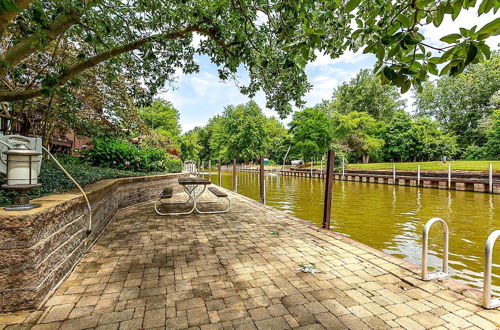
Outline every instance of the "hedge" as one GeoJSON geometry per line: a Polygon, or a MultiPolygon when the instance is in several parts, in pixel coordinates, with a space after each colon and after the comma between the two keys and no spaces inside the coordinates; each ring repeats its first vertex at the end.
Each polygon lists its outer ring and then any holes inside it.
{"type": "MultiPolygon", "coordinates": [[[[122,170],[110,168],[97,167],[84,163],[68,162],[62,163],[65,168],[80,185],[84,186],[100,180],[124,177],[144,176],[178,172],[181,172],[181,162],[175,159],[169,160],[169,170],[166,172],[138,172],[127,170],[122,170]]],[[[42,185],[41,187],[33,190],[28,194],[32,199],[56,193],[65,192],[74,188],[74,184],[70,181],[53,161],[43,161],[40,173],[39,181],[42,185]]],[[[12,204],[12,197],[16,196],[15,192],[3,190],[0,190],[0,206],[4,206],[12,204]]],[[[5,184],[5,178],[0,178],[0,184],[5,184]]]]}

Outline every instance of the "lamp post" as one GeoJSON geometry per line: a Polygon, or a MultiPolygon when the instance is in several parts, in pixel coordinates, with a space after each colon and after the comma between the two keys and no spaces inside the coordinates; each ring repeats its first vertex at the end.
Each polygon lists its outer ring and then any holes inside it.
{"type": "Polygon", "coordinates": [[[7,159],[7,184],[2,185],[3,189],[15,191],[20,195],[14,198],[15,204],[4,208],[7,211],[18,211],[29,210],[40,206],[39,205],[30,203],[27,195],[28,191],[41,186],[38,182],[37,164],[40,160],[41,153],[31,149],[26,144],[18,144],[11,149],[5,152],[7,159]]]}

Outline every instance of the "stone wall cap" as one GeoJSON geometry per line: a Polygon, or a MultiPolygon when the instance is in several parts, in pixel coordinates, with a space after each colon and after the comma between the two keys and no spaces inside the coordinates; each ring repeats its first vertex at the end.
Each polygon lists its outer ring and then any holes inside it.
{"type": "MultiPolygon", "coordinates": [[[[26,211],[5,211],[2,206],[0,209],[0,228],[4,227],[13,227],[12,225],[22,219],[26,226],[30,226],[32,221],[29,221],[42,213],[48,212],[57,207],[65,207],[77,202],[81,202],[84,198],[76,188],[67,192],[54,194],[45,196],[32,200],[33,203],[40,204],[40,207],[26,211]]],[[[94,194],[98,194],[102,190],[112,187],[114,184],[129,183],[135,181],[149,181],[161,179],[165,179],[171,177],[186,176],[186,173],[168,173],[156,175],[118,178],[101,180],[83,187],[90,200],[94,194]]],[[[14,225],[14,227],[19,227],[19,225],[14,225]]]]}

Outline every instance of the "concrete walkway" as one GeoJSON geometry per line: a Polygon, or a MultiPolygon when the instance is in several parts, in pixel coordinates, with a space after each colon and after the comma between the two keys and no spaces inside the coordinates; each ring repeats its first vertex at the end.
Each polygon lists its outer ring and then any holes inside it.
{"type": "Polygon", "coordinates": [[[500,325],[500,311],[480,308],[477,293],[451,282],[437,284],[419,281],[418,269],[403,261],[362,245],[240,196],[232,194],[233,207],[228,214],[167,217],[156,216],[151,204],[122,210],[69,276],[39,311],[0,315],[0,328],[69,329],[140,329],[144,328],[179,329],[287,329],[291,328],[314,329],[366,329],[371,328],[430,329],[497,329],[500,325]],[[299,271],[300,264],[314,264],[318,271],[312,274],[299,271]]]}

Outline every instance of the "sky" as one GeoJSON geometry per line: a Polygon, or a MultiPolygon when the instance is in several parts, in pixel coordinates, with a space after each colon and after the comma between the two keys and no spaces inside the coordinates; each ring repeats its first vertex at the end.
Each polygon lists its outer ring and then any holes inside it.
{"type": "MultiPolygon", "coordinates": [[[[180,72],[174,87],[161,94],[160,98],[170,101],[180,113],[180,121],[183,133],[197,126],[204,126],[210,118],[223,112],[225,106],[232,104],[241,104],[250,101],[248,97],[240,93],[238,88],[233,81],[222,82],[218,79],[216,66],[205,56],[197,56],[196,60],[200,66],[200,70],[198,74],[185,75],[180,72]]],[[[375,55],[347,52],[335,60],[318,53],[317,59],[307,65],[306,70],[309,80],[313,87],[305,96],[306,107],[315,105],[324,100],[331,99],[334,89],[342,83],[351,79],[362,69],[372,69],[376,61],[375,55]]],[[[445,45],[439,40],[442,36],[458,32],[459,27],[469,28],[478,24],[478,29],[495,18],[493,13],[478,17],[476,10],[468,10],[461,13],[454,22],[450,17],[445,17],[439,29],[431,25],[420,30],[424,35],[428,43],[438,46],[445,45]]],[[[275,112],[266,108],[264,93],[258,93],[254,99],[263,110],[265,115],[278,117],[275,112]]],[[[407,104],[407,111],[411,111],[413,107],[412,91],[403,95],[407,104]]],[[[500,36],[490,38],[487,42],[492,49],[499,49],[500,36]]],[[[241,69],[238,73],[238,79],[244,81],[248,78],[245,70],[241,69]]],[[[291,116],[282,120],[283,124],[287,124],[291,120],[291,116]]]]}

